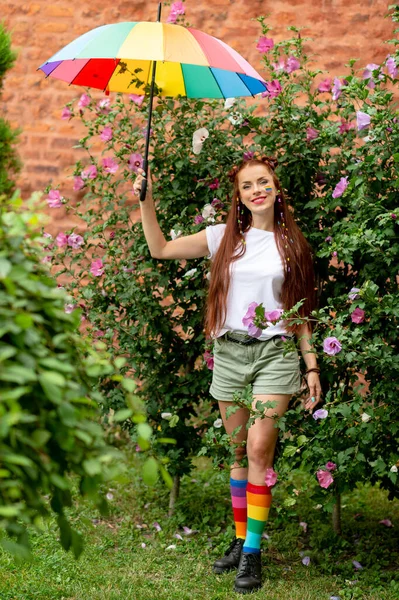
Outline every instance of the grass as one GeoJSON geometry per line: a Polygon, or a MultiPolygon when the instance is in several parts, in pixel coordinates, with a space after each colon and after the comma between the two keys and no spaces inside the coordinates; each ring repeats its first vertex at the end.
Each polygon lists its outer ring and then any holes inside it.
{"type": "MultiPolygon", "coordinates": [[[[197,600],[230,600],[241,596],[233,592],[234,573],[218,576],[212,573],[212,562],[221,555],[233,535],[227,474],[212,471],[204,460],[192,477],[183,478],[180,498],[173,518],[167,518],[168,492],[160,485],[155,489],[147,489],[138,476],[132,458],[131,483],[112,490],[111,513],[107,519],[101,518],[91,506],[81,503],[71,510],[70,517],[76,528],[84,535],[86,549],[78,561],[63,551],[57,540],[57,526],[51,520],[43,533],[31,532],[33,561],[18,563],[5,553],[0,553],[0,600],[197,600]],[[185,536],[183,525],[198,531],[185,536]],[[158,522],[163,530],[156,531],[153,522],[158,522]],[[173,537],[177,532],[183,537],[182,541],[173,537]]],[[[343,499],[343,536],[339,538],[332,534],[329,516],[311,506],[300,495],[295,517],[288,520],[276,519],[276,511],[272,510],[267,529],[270,540],[264,540],[263,559],[264,584],[261,590],[251,595],[254,600],[328,600],[332,595],[344,600],[399,600],[399,502],[389,502],[384,491],[369,487],[360,487],[343,499]],[[378,522],[388,517],[395,527],[386,527],[378,522]],[[351,560],[358,560],[364,568],[356,572],[351,560]],[[307,534],[298,524],[301,520],[308,523],[307,534]],[[312,560],[307,568],[301,561],[304,555],[312,560]]],[[[276,488],[276,505],[283,491],[276,488]]]]}

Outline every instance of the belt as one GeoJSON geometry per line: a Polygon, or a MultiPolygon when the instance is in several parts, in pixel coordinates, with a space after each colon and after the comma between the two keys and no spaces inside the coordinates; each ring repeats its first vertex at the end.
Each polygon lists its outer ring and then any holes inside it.
{"type": "Polygon", "coordinates": [[[226,332],[223,337],[228,341],[229,341],[242,345],[253,345],[251,344],[259,343],[266,340],[260,340],[252,336],[250,336],[246,334],[231,334],[230,332],[226,332]]]}
{"type": "MultiPolygon", "coordinates": [[[[272,337],[266,340],[260,340],[252,336],[246,334],[242,334],[226,332],[223,336],[226,340],[241,345],[251,345],[257,343],[261,343],[269,341],[276,337],[280,338],[283,336],[277,335],[272,337]]],[[[285,335],[286,340],[291,338],[291,336],[285,335]]]]}

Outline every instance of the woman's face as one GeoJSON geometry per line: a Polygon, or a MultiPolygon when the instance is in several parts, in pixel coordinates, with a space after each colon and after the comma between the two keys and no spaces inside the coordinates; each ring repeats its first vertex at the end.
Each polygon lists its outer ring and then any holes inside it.
{"type": "Polygon", "coordinates": [[[239,197],[244,205],[255,215],[260,215],[264,214],[274,207],[276,196],[278,192],[276,189],[271,172],[267,166],[263,164],[257,164],[255,165],[250,165],[241,170],[238,176],[238,183],[239,197]]]}

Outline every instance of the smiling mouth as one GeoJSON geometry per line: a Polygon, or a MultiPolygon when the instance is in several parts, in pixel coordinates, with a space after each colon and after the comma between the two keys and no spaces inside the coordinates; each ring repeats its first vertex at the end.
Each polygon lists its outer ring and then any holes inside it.
{"type": "Polygon", "coordinates": [[[256,198],[250,202],[254,203],[258,203],[263,202],[264,199],[265,201],[265,196],[260,197],[256,198]]]}

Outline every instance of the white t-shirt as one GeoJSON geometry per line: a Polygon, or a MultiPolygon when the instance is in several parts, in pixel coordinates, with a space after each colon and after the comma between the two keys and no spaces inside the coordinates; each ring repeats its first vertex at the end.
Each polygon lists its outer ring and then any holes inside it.
{"type": "MultiPolygon", "coordinates": [[[[254,302],[261,303],[266,311],[270,311],[283,308],[280,299],[281,291],[284,278],[283,264],[275,242],[274,233],[251,227],[245,234],[246,246],[245,254],[231,264],[231,275],[230,286],[227,299],[227,310],[225,323],[220,331],[215,333],[215,337],[219,337],[228,331],[236,331],[249,334],[247,328],[243,325],[242,320],[246,313],[250,304],[254,302]]],[[[206,227],[207,242],[210,253],[209,258],[213,259],[218,249],[224,234],[226,226],[224,223],[206,227]]],[[[260,340],[265,340],[277,335],[282,335],[287,333],[282,321],[263,330],[260,340]]]]}

